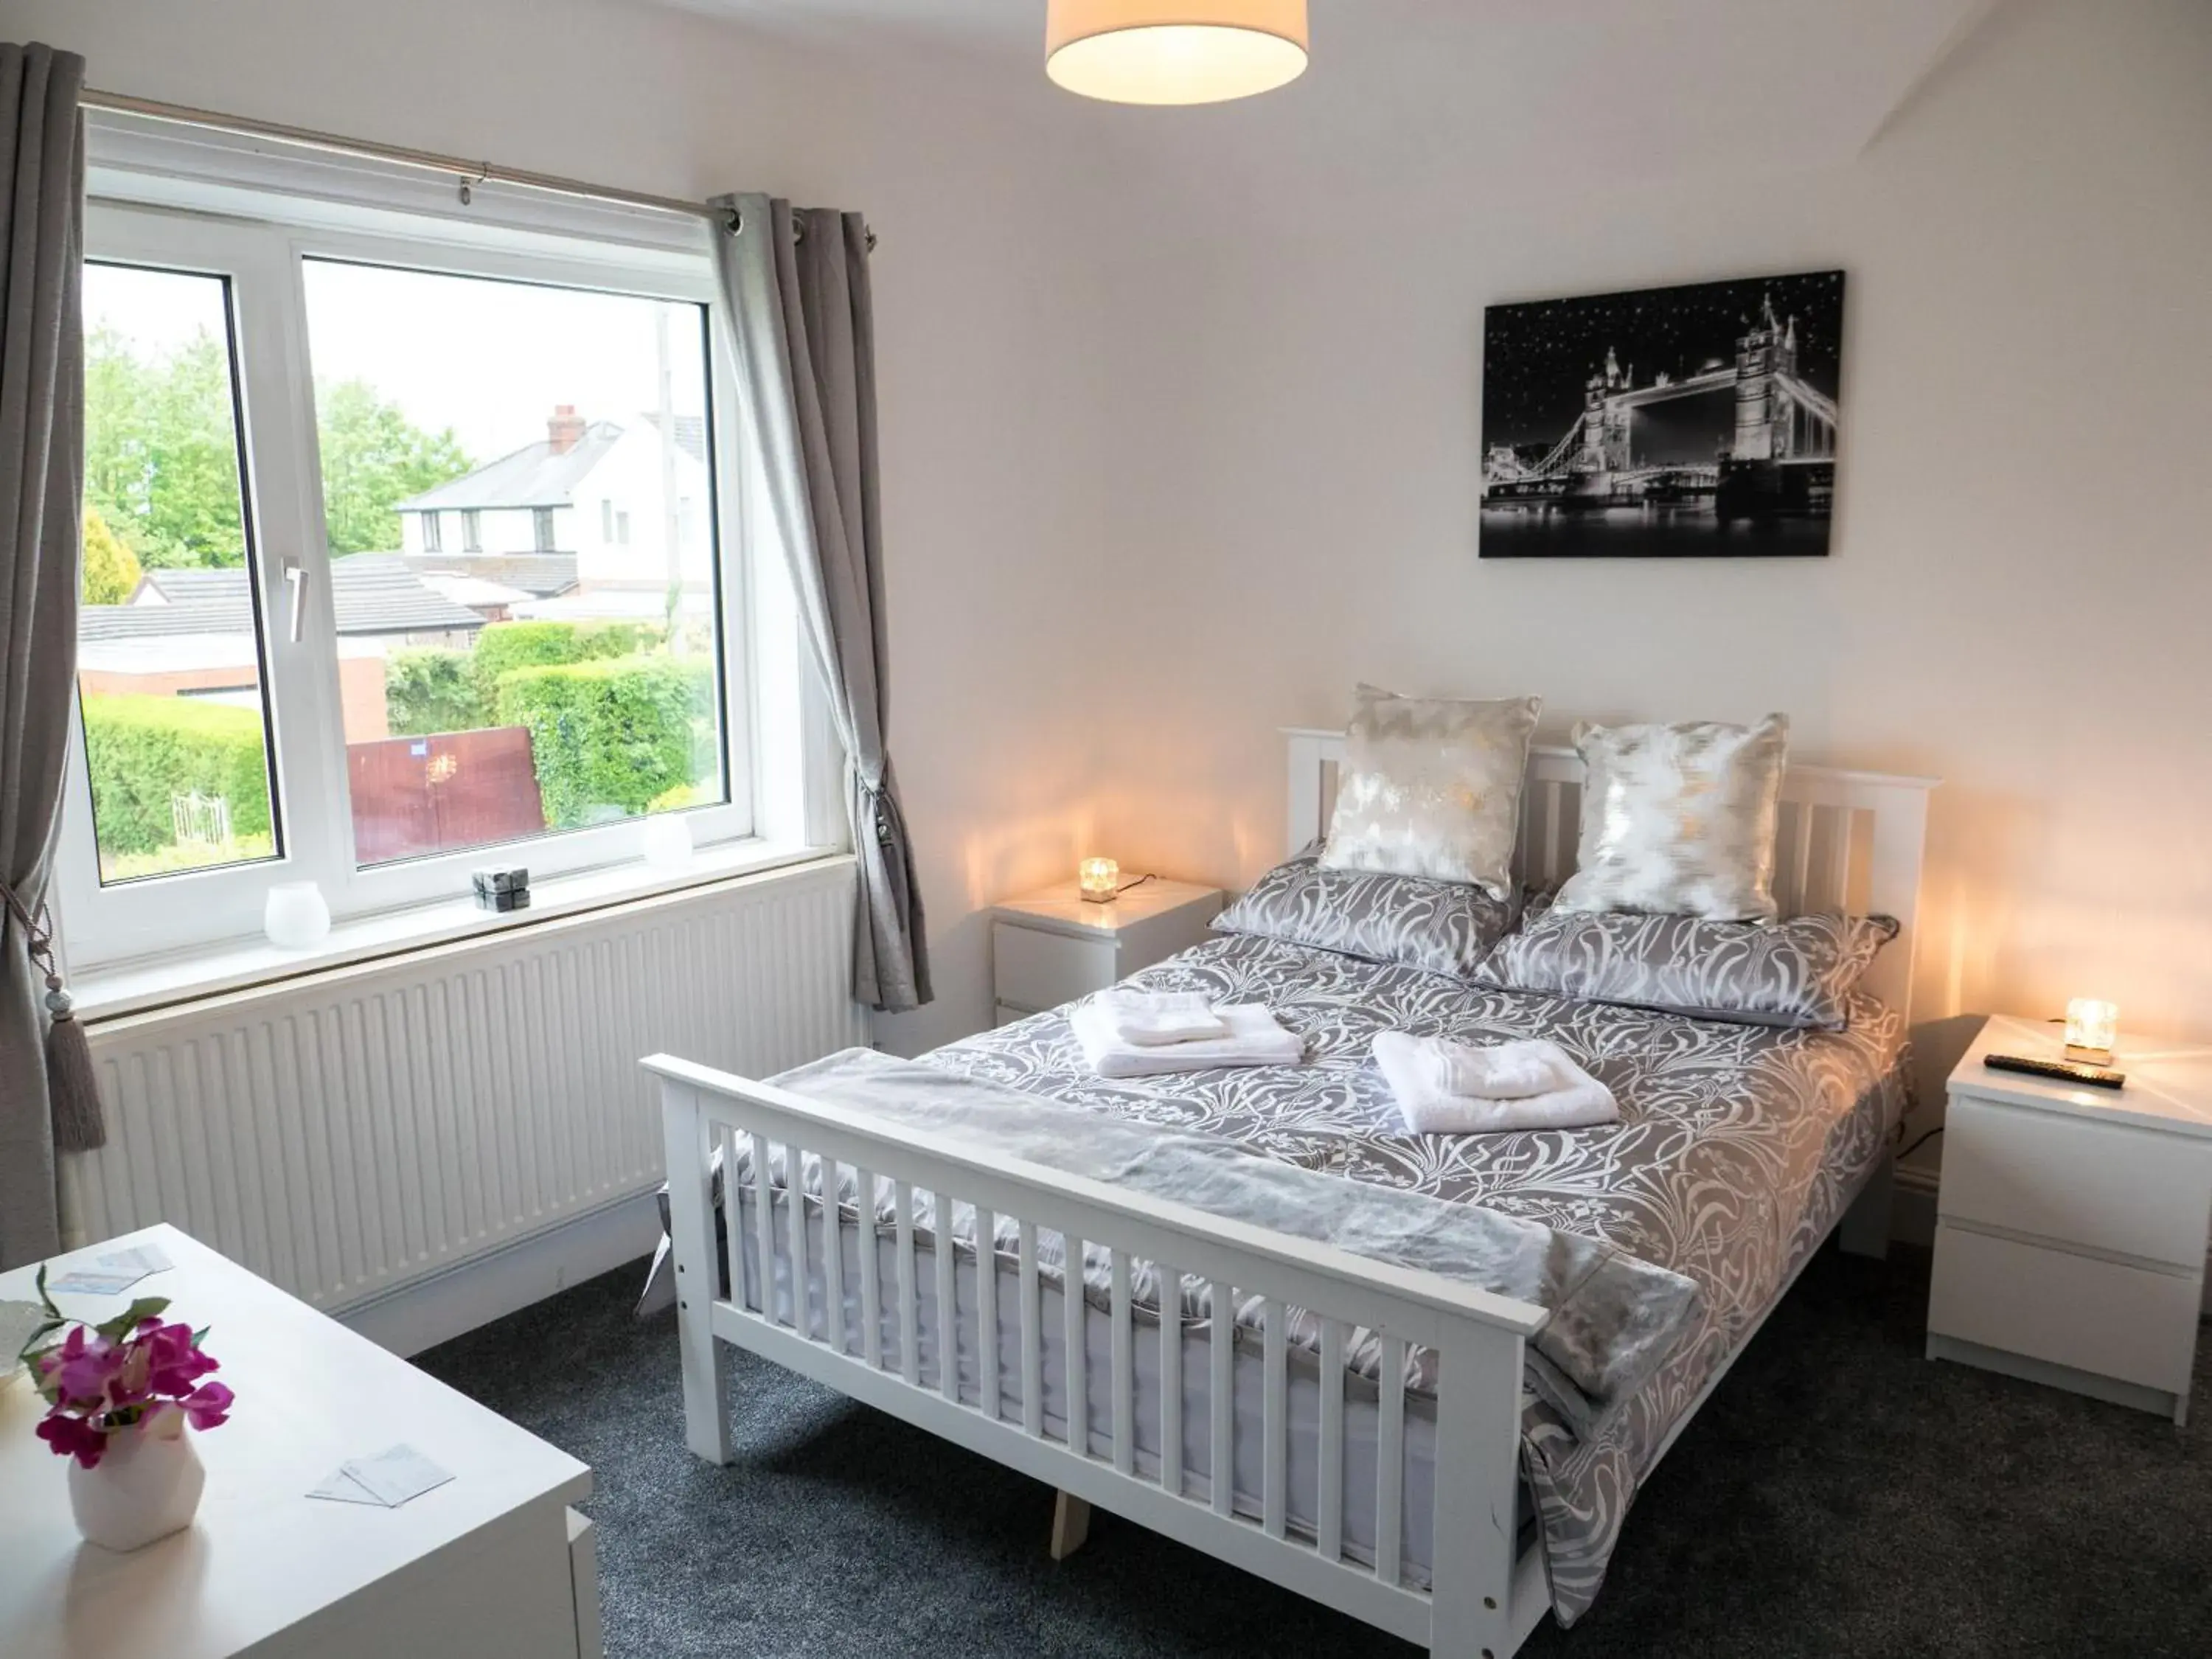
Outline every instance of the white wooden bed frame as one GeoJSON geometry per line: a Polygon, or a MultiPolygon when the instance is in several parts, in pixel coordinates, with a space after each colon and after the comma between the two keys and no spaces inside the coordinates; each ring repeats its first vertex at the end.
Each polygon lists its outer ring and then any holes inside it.
{"type": "MultiPolygon", "coordinates": [[[[661,1079],[688,1445],[717,1465],[731,1459],[725,1343],[744,1348],[1032,1477],[1451,1659],[1505,1659],[1549,1607],[1540,1543],[1516,1548],[1523,1346],[1547,1317],[1540,1307],[1054,1171],[663,1054],[643,1063],[661,1079]],[[822,1334],[744,1306],[740,1208],[728,1204],[728,1297],[718,1295],[710,1157],[719,1146],[731,1172],[739,1135],[760,1155],[774,1145],[806,1154],[896,1182],[896,1341],[881,1341],[884,1288],[866,1272],[859,1285],[862,1354],[848,1354],[842,1250],[820,1250],[825,1291],[822,1334]],[[1157,1479],[1139,1472],[1134,1455],[1134,1351],[1129,1263],[1153,1261],[1211,1281],[1217,1309],[1232,1287],[1265,1297],[1262,1516],[1235,1516],[1230,1480],[1191,1496],[1182,1470],[1182,1328],[1173,1316],[1161,1321],[1162,1459],[1157,1479]],[[958,1364],[942,1365],[934,1388],[921,1380],[916,1248],[908,1195],[932,1193],[939,1238],[953,1203],[975,1205],[981,1237],[998,1216],[1018,1218],[1022,1420],[1001,1421],[999,1367],[980,1364],[980,1406],[959,1399],[958,1364]],[[1048,1434],[1042,1410],[1043,1335],[1036,1243],[1041,1230],[1111,1251],[1111,1455],[1093,1456],[1077,1410],[1074,1443],[1048,1434]],[[1344,1355],[1357,1326],[1383,1334],[1375,1565],[1355,1562],[1343,1552],[1344,1355]],[[1401,1533],[1407,1343],[1437,1352],[1431,1590],[1404,1581],[1401,1533]],[[1317,1540],[1303,1540],[1288,1528],[1286,1306],[1309,1309],[1322,1321],[1317,1540]]],[[[1796,767],[1786,776],[1778,850],[1778,894],[1786,915],[1842,907],[1894,915],[1901,931],[1869,974],[1869,986],[1909,1015],[1929,779],[1796,767]]],[[[1532,755],[1519,859],[1525,878],[1555,882],[1572,870],[1582,766],[1571,750],[1542,748],[1532,755]]],[[[1289,848],[1302,848],[1326,826],[1342,733],[1289,730],[1289,848]]],[[[771,1201],[765,1156],[755,1156],[753,1219],[763,1265],[782,1248],[806,1280],[805,1206],[771,1201]]],[[[1844,1247],[1878,1255],[1887,1233],[1886,1160],[1838,1226],[1844,1247]]],[[[1210,1445],[1233,1443],[1232,1337],[1224,1321],[1212,1331],[1210,1445]]],[[[1082,1297],[1062,1297],[1071,1395],[1085,1399],[1082,1297]]],[[[997,1273],[976,1273],[977,1333],[987,1340],[999,1327],[997,1273]]],[[[953,1307],[954,1255],[933,1252],[937,1309],[953,1307]]],[[[865,1219],[860,1260],[873,1262],[878,1235],[865,1219]]]]}

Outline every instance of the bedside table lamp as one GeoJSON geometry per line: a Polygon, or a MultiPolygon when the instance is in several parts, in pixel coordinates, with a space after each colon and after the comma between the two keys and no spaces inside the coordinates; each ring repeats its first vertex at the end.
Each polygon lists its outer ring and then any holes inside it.
{"type": "Polygon", "coordinates": [[[2065,1053],[2067,1059],[2100,1065],[2110,1064],[2117,1039],[2118,1006],[2112,1002],[2089,998],[2074,998],[2068,1003],[2065,1023],[2065,1053]]]}
{"type": "Polygon", "coordinates": [[[1093,857],[1083,860],[1079,866],[1079,879],[1080,896],[1085,902],[1104,903],[1112,902],[1118,895],[1120,871],[1116,861],[1110,859],[1093,857]]]}

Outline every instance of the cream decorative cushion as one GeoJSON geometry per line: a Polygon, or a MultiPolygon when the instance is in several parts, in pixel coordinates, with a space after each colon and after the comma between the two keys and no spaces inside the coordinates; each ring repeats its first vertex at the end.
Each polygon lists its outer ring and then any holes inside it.
{"type": "Polygon", "coordinates": [[[1501,902],[1514,891],[1510,870],[1528,748],[1541,705],[1538,697],[1481,701],[1405,698],[1364,684],[1358,688],[1334,814],[1321,862],[1325,868],[1370,872],[1475,884],[1501,902]]]}
{"type": "Polygon", "coordinates": [[[1684,914],[1712,921],[1769,921],[1778,914],[1771,890],[1779,791],[1786,760],[1788,718],[1778,713],[1749,727],[1714,723],[1577,727],[1574,742],[1586,766],[1577,872],[1563,885],[1556,902],[1561,911],[1684,914]]]}

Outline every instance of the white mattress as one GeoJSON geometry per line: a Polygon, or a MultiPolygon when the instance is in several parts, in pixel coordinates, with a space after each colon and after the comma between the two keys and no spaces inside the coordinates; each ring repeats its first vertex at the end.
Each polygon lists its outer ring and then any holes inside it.
{"type": "MultiPolygon", "coordinates": [[[[1432,1533],[1435,1429],[1432,1402],[1411,1394],[1407,1398],[1401,1492],[1401,1553],[1406,1582],[1427,1586],[1432,1533]]],[[[1371,1565],[1376,1534],[1378,1408],[1347,1387],[1344,1414],[1345,1458],[1342,1533],[1346,1556],[1371,1565]]],[[[1233,1360],[1231,1465],[1235,1512],[1256,1521],[1261,1514],[1264,1366],[1261,1356],[1240,1345],[1233,1360]]],[[[1287,1516],[1292,1532],[1314,1536],[1318,1492],[1319,1384],[1312,1370],[1293,1364],[1287,1389],[1287,1516]]],[[[1210,1331],[1200,1324],[1184,1328],[1182,1363],[1185,1495],[1210,1503],[1212,1485],[1210,1331]]],[[[1139,1472],[1157,1480],[1159,1470],[1161,1356],[1158,1322],[1139,1316],[1133,1349],[1135,1461],[1139,1472]]],[[[1085,1319],[1085,1413],[1091,1454],[1104,1462],[1112,1460],[1111,1320],[1092,1307],[1085,1319]]],[[[1043,1420],[1047,1437],[1065,1443],[1068,1419],[1065,1327],[1060,1291],[1048,1284],[1042,1288],[1043,1420]]],[[[1018,1272],[1002,1260],[999,1270],[997,1352],[1002,1419],[1019,1425],[1023,1410],[1018,1272]]],[[[954,1273],[959,1396],[965,1403],[981,1405],[975,1262],[961,1257],[954,1273]]],[[[932,1389],[939,1387],[940,1329],[933,1251],[919,1238],[915,1247],[921,1382],[932,1389]]],[[[887,1370],[900,1368],[895,1237],[887,1225],[879,1231],[876,1253],[882,1327],[879,1355],[887,1370]]],[[[840,1226],[847,1352],[862,1353],[859,1229],[848,1220],[840,1226]]],[[[811,1335],[827,1341],[826,1289],[820,1212],[807,1218],[807,1302],[811,1335]]],[[[744,1182],[738,1206],[745,1308],[760,1308],[755,1192],[744,1182]]],[[[775,1217],[775,1307],[779,1322],[792,1322],[787,1212],[779,1206],[775,1217]]]]}

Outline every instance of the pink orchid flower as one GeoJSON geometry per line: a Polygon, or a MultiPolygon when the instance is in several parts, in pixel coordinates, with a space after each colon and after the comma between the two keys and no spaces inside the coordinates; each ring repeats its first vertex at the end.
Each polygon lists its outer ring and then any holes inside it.
{"type": "Polygon", "coordinates": [[[67,1324],[63,1340],[26,1356],[48,1411],[34,1431],[58,1455],[74,1457],[88,1470],[97,1466],[114,1434],[131,1431],[173,1439],[190,1428],[204,1431],[224,1425],[234,1402],[234,1393],[222,1382],[202,1381],[220,1364],[201,1349],[191,1327],[160,1319],[167,1300],[149,1297],[133,1304],[125,1314],[97,1326],[66,1318],[46,1296],[43,1272],[39,1290],[50,1320],[46,1333],[67,1324]]]}

